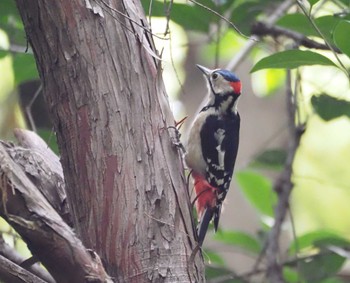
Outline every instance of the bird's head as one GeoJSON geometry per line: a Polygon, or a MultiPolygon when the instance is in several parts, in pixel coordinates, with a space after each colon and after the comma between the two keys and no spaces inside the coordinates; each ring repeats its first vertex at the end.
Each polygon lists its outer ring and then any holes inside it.
{"type": "Polygon", "coordinates": [[[232,111],[236,112],[236,108],[237,100],[241,93],[241,82],[237,76],[233,73],[227,70],[220,69],[216,69],[212,70],[207,68],[200,65],[196,65],[203,73],[207,81],[210,92],[209,100],[211,105],[217,107],[223,107],[222,111],[226,111],[229,109],[232,111]]]}
{"type": "Polygon", "coordinates": [[[216,69],[212,70],[207,68],[200,65],[196,65],[203,73],[206,78],[210,88],[214,95],[219,95],[229,93],[238,96],[241,94],[241,83],[238,77],[233,73],[227,70],[220,69],[216,69]]]}

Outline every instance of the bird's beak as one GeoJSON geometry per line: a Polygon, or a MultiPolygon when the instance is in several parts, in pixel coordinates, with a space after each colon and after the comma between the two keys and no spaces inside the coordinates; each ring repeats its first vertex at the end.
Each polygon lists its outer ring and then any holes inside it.
{"type": "Polygon", "coordinates": [[[212,72],[212,70],[205,67],[197,64],[196,66],[203,72],[206,77],[209,77],[212,72]]]}

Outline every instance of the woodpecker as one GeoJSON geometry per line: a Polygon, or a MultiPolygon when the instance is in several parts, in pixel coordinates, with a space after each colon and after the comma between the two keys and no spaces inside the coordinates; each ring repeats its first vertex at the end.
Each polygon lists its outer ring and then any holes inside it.
{"type": "Polygon", "coordinates": [[[199,246],[201,246],[204,240],[210,222],[213,218],[215,232],[217,231],[222,204],[228,191],[232,177],[239,144],[240,117],[237,108],[237,103],[241,93],[241,83],[238,77],[233,73],[227,70],[219,69],[211,70],[198,64],[197,66],[203,73],[206,79],[209,92],[209,98],[206,106],[201,109],[194,121],[189,133],[186,149],[185,161],[187,165],[192,171],[192,177],[194,181],[194,187],[196,195],[196,208],[199,221],[197,229],[199,246]]]}

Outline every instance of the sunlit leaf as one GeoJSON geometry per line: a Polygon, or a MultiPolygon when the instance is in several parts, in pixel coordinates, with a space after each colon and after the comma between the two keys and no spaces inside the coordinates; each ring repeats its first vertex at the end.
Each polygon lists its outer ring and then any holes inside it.
{"type": "Polygon", "coordinates": [[[241,190],[252,205],[263,215],[273,217],[273,208],[277,201],[277,197],[274,191],[273,192],[272,182],[264,176],[260,174],[250,171],[241,171],[236,174],[236,176],[239,186],[241,190]]]}
{"type": "Polygon", "coordinates": [[[254,92],[258,97],[262,97],[274,94],[283,86],[285,85],[285,82],[286,74],[285,70],[277,69],[265,69],[259,71],[252,74],[252,87],[254,92]]]}
{"type": "Polygon", "coordinates": [[[311,7],[316,4],[319,0],[308,0],[309,3],[311,7]]]}
{"type": "Polygon", "coordinates": [[[350,118],[350,103],[349,101],[333,97],[325,94],[322,94],[317,96],[313,96],[311,99],[311,103],[314,109],[319,116],[326,121],[328,121],[339,117],[344,115],[350,118]]]}
{"type": "Polygon", "coordinates": [[[289,253],[295,254],[297,251],[301,251],[305,249],[309,249],[313,248],[317,246],[321,246],[321,243],[326,244],[326,243],[330,244],[341,243],[345,244],[349,242],[337,234],[334,233],[329,231],[321,230],[317,230],[319,231],[314,231],[300,236],[291,243],[289,247],[289,253]]]}
{"type": "Polygon", "coordinates": [[[221,265],[224,266],[225,264],[225,262],[223,258],[217,253],[211,250],[205,249],[204,254],[205,259],[207,259],[208,263],[211,264],[221,265]]]}
{"type": "Polygon", "coordinates": [[[213,239],[224,243],[230,245],[232,245],[257,254],[261,251],[261,245],[256,238],[251,235],[250,234],[239,231],[225,230],[227,231],[220,231],[215,234],[213,238],[213,239]]]}
{"type": "Polygon", "coordinates": [[[314,65],[321,65],[336,66],[331,60],[321,54],[310,51],[294,50],[286,50],[288,51],[279,52],[264,58],[257,63],[255,65],[250,72],[254,72],[259,70],[271,68],[276,69],[293,69],[301,66],[314,65]]]}
{"type": "Polygon", "coordinates": [[[350,58],[350,46],[349,42],[350,28],[350,22],[348,21],[340,21],[338,25],[336,27],[334,31],[334,41],[337,47],[345,54],[350,58]]]}

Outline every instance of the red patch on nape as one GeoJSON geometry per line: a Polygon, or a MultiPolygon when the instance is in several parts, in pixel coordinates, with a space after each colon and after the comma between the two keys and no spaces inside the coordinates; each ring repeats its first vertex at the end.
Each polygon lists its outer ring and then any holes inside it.
{"type": "Polygon", "coordinates": [[[235,94],[240,94],[241,92],[241,82],[239,81],[235,82],[230,82],[230,84],[233,89],[235,94]]]}

